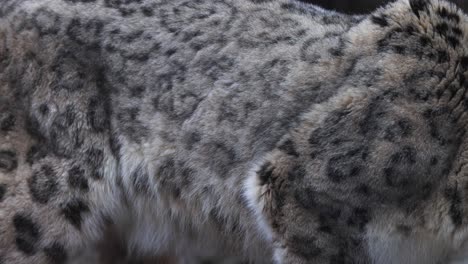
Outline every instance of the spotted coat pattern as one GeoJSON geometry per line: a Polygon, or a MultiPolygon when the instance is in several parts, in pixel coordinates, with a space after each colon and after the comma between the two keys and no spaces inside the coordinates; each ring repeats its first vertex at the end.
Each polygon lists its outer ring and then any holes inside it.
{"type": "Polygon", "coordinates": [[[339,264],[448,263],[466,249],[468,218],[467,144],[465,137],[467,125],[468,17],[453,5],[442,0],[399,0],[364,16],[348,16],[290,0],[2,0],[0,10],[0,263],[25,264],[68,263],[101,240],[111,226],[133,255],[173,254],[180,257],[180,263],[193,263],[196,256],[234,256],[247,263],[322,263],[339,264]]]}

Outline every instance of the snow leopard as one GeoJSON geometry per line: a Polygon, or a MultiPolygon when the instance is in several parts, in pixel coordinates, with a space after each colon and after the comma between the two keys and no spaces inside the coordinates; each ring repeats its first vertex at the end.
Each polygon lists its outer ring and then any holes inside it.
{"type": "Polygon", "coordinates": [[[243,263],[312,264],[434,264],[464,261],[468,247],[468,142],[465,138],[468,121],[468,17],[455,5],[445,0],[396,0],[368,14],[355,16],[330,11],[294,0],[2,0],[0,10],[0,264],[56,264],[73,262],[84,249],[102,240],[108,227],[115,227],[121,240],[133,256],[173,255],[182,263],[194,263],[198,257],[213,256],[236,257],[243,263]]]}

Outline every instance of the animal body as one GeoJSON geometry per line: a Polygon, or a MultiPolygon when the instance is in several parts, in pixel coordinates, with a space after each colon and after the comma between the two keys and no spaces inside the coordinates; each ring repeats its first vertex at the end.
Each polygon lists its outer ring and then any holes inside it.
{"type": "Polygon", "coordinates": [[[467,72],[468,68],[468,17],[457,7],[443,0],[398,0],[365,16],[348,16],[291,0],[3,0],[0,4],[0,264],[69,263],[83,249],[101,240],[107,228],[113,225],[134,256],[170,254],[179,256],[180,263],[193,263],[198,256],[233,256],[247,263],[380,264],[448,263],[463,259],[468,223],[468,146],[466,131],[468,124],[467,72]]]}

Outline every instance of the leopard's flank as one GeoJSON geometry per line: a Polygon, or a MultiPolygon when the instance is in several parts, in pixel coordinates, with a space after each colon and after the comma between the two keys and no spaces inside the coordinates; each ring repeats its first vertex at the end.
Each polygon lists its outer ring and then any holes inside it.
{"type": "Polygon", "coordinates": [[[428,264],[451,263],[468,251],[468,94],[468,17],[454,5],[442,0],[398,0],[367,15],[349,16],[291,0],[2,0],[0,4],[0,264],[50,264],[69,263],[83,251],[99,242],[111,225],[133,256],[177,255],[180,263],[193,263],[200,257],[236,257],[247,263],[311,264],[428,264]]]}

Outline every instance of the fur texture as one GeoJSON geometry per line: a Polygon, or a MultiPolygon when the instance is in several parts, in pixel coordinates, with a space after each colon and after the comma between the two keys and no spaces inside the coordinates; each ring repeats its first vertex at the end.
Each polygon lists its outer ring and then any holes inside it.
{"type": "Polygon", "coordinates": [[[193,263],[196,256],[234,256],[251,263],[375,263],[382,264],[447,263],[452,257],[463,258],[468,223],[466,166],[468,144],[465,139],[468,103],[466,88],[468,19],[458,8],[442,0],[399,0],[366,16],[348,16],[289,0],[2,0],[0,10],[0,263],[66,263],[82,250],[100,240],[108,226],[115,226],[134,255],[171,254],[181,256],[180,263],[193,263]]]}

